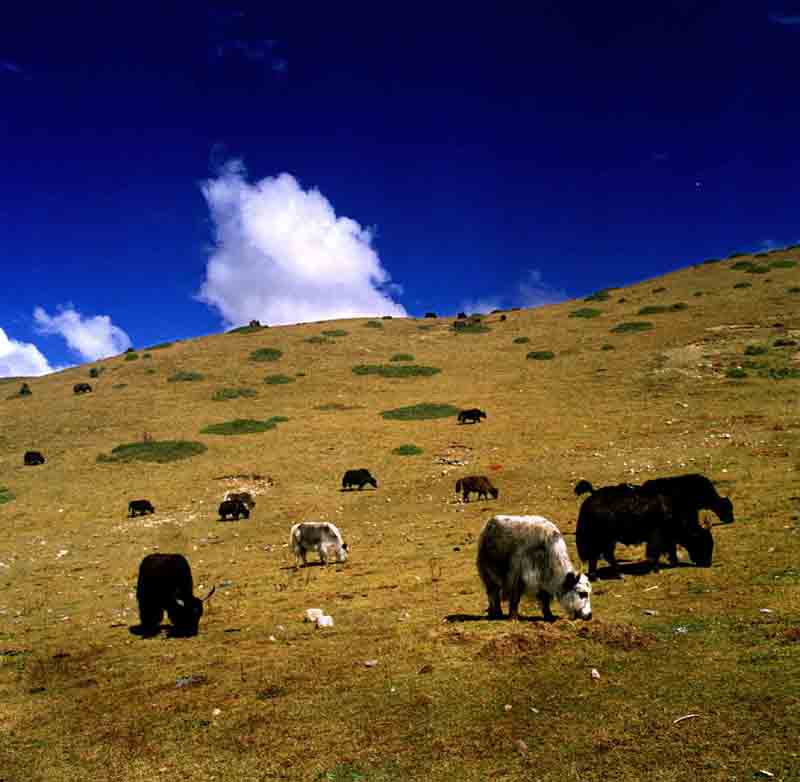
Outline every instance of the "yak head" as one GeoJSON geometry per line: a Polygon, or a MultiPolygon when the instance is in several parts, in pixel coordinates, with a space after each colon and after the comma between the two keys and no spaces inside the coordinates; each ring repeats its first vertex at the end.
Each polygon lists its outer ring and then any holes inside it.
{"type": "Polygon", "coordinates": [[[712,509],[723,523],[733,523],[734,519],[733,508],[733,504],[729,498],[719,498],[719,500],[712,509]]]}
{"type": "Polygon", "coordinates": [[[215,585],[206,597],[201,599],[193,595],[176,592],[170,605],[166,608],[173,626],[173,635],[184,637],[194,636],[198,634],[199,622],[204,610],[204,603],[215,593],[215,585]]]}
{"type": "Polygon", "coordinates": [[[582,573],[569,572],[564,579],[559,596],[559,601],[563,609],[571,619],[579,619],[588,620],[592,618],[592,614],[590,598],[591,592],[591,585],[586,575],[582,573]]]}
{"type": "Polygon", "coordinates": [[[686,548],[692,561],[698,566],[703,567],[710,567],[712,563],[713,550],[714,544],[712,535],[710,530],[701,527],[696,530],[687,538],[683,544],[686,548]]]}
{"type": "Polygon", "coordinates": [[[497,499],[499,495],[499,490],[496,488],[492,488],[489,490],[493,499],[497,499]]]}

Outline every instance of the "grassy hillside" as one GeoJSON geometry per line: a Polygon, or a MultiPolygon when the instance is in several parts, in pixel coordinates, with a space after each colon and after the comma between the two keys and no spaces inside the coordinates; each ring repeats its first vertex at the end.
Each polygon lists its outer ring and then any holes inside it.
{"type": "MultiPolygon", "coordinates": [[[[655,280],[540,309],[487,316],[484,330],[456,334],[451,319],[362,319],[249,330],[153,347],[29,381],[31,396],[16,397],[20,379],[0,385],[0,779],[13,780],[311,780],[382,782],[390,780],[756,780],[800,780],[800,600],[798,448],[800,437],[800,248],[696,265],[655,280]],[[592,622],[543,624],[536,601],[522,602],[526,622],[488,622],[475,563],[475,541],[484,521],[496,512],[543,514],[573,533],[579,504],[572,491],[579,477],[599,485],[702,471],[735,503],[736,524],[716,528],[713,568],[682,567],[594,583],[592,622]],[[139,561],[153,551],[184,553],[192,563],[198,595],[218,585],[195,639],[140,639],[128,631],[138,621],[134,589],[139,561]],[[293,568],[286,538],[293,522],[327,518],[342,529],[352,557],[344,566],[293,568]],[[458,425],[453,415],[423,420],[383,417],[385,411],[423,404],[484,408],[489,417],[479,425],[458,425]],[[219,523],[216,506],[229,489],[252,491],[257,503],[249,521],[219,523]],[[499,499],[462,504],[453,489],[456,479],[486,473],[500,490],[499,499]],[[344,470],[369,467],[380,488],[340,492],[344,470]],[[335,618],[335,628],[319,631],[301,621],[308,607],[322,607],[335,618]],[[129,520],[127,502],[149,498],[156,514],[129,520]],[[44,453],[44,466],[22,467],[28,448],[44,453]],[[91,382],[93,394],[73,395],[74,382],[91,382]],[[200,443],[194,452],[164,442],[200,443]],[[168,461],[130,460],[143,452],[168,461]]],[[[643,549],[618,547],[621,559],[639,560],[643,549]]]]}

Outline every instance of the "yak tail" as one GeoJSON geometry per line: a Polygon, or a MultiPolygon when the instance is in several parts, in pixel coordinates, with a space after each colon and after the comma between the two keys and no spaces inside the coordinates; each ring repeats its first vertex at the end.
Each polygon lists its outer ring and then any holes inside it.
{"type": "Polygon", "coordinates": [[[580,496],[584,494],[588,493],[590,494],[594,492],[594,489],[592,485],[589,481],[582,479],[576,485],[574,489],[575,495],[580,496]]]}

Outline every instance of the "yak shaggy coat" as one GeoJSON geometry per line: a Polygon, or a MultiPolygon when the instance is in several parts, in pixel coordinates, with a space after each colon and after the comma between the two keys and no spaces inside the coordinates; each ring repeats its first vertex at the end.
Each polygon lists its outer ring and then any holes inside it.
{"type": "Polygon", "coordinates": [[[575,572],[563,537],[555,524],[541,516],[518,516],[498,515],[488,521],[481,532],[478,543],[477,567],[487,593],[489,619],[502,618],[501,600],[509,600],[509,618],[517,620],[519,602],[524,592],[535,594],[539,600],[545,620],[552,621],[554,617],[550,609],[551,598],[556,597],[570,619],[592,619],[590,598],[591,586],[586,576],[575,572]]]}
{"type": "Polygon", "coordinates": [[[327,522],[301,522],[293,526],[290,533],[289,544],[295,556],[297,565],[306,564],[307,551],[316,551],[322,564],[327,564],[333,557],[338,562],[345,562],[347,558],[347,545],[343,542],[341,534],[334,524],[327,522]]]}

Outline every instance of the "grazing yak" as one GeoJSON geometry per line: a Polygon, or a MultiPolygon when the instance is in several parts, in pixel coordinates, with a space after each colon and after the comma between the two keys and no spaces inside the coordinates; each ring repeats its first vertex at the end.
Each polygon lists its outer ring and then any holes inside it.
{"type": "Polygon", "coordinates": [[[29,466],[33,466],[43,464],[45,463],[45,459],[41,453],[37,451],[26,451],[24,455],[24,465],[29,466]]]}
{"type": "Polygon", "coordinates": [[[357,486],[360,491],[364,485],[369,484],[376,488],[378,487],[377,481],[370,473],[368,469],[364,468],[352,469],[346,471],[342,479],[342,489],[345,490],[349,489],[353,486],[357,486]]]}
{"type": "Polygon", "coordinates": [[[213,595],[215,586],[203,600],[193,595],[193,581],[190,566],[185,557],[179,554],[154,553],[146,556],[140,564],[136,591],[140,617],[142,635],[151,636],[158,633],[163,615],[166,610],[173,626],[171,635],[189,637],[198,633],[199,621],[203,613],[203,603],[213,595]]]}
{"type": "Polygon", "coordinates": [[[485,412],[476,408],[466,409],[459,412],[457,417],[458,423],[462,424],[468,421],[475,423],[479,423],[482,418],[485,419],[487,416],[485,412]]]}
{"type": "Polygon", "coordinates": [[[425,314],[425,318],[436,318],[438,317],[436,313],[434,312],[426,312],[425,314]]]}
{"type": "Polygon", "coordinates": [[[255,502],[252,496],[249,492],[227,492],[223,500],[230,501],[239,501],[251,509],[255,506],[255,502]]]}
{"type": "MultiPolygon", "coordinates": [[[[708,497],[691,498],[690,493],[680,490],[673,493],[663,487],[659,479],[642,485],[622,484],[595,489],[588,481],[582,480],[575,487],[575,494],[591,494],[580,507],[576,533],[576,542],[580,558],[589,563],[589,578],[593,580],[597,577],[597,561],[602,556],[611,566],[614,577],[621,577],[613,551],[617,542],[627,545],[646,544],[646,557],[653,570],[658,570],[661,555],[666,553],[672,566],[678,563],[677,544],[686,548],[692,561],[698,566],[707,567],[712,564],[713,550],[713,538],[710,531],[699,524],[698,511],[701,507],[707,507],[708,497]]],[[[682,476],[690,481],[677,480],[671,485],[702,486],[707,480],[702,476],[682,476]]],[[[726,519],[733,519],[730,501],[719,497],[716,506],[726,519]]]]}
{"type": "Polygon", "coordinates": [[[155,510],[154,506],[146,499],[130,500],[128,507],[129,516],[133,517],[137,515],[144,515],[147,513],[153,514],[155,510]]]}
{"type": "Polygon", "coordinates": [[[305,564],[307,552],[316,551],[322,564],[327,564],[333,557],[338,562],[346,562],[348,554],[348,548],[336,526],[328,522],[301,522],[293,526],[290,533],[289,544],[295,556],[297,566],[305,564]]]}
{"type": "Polygon", "coordinates": [[[226,520],[228,516],[232,516],[234,520],[238,520],[241,515],[246,519],[251,515],[247,504],[239,500],[223,500],[219,506],[218,512],[221,520],[226,520]]]}
{"type": "Polygon", "coordinates": [[[73,386],[73,393],[78,394],[83,393],[92,392],[92,388],[90,384],[85,382],[77,383],[73,386]]]}
{"type": "Polygon", "coordinates": [[[675,502],[684,507],[693,511],[696,517],[699,510],[711,510],[724,524],[733,523],[734,519],[732,501],[728,498],[720,497],[711,481],[701,474],[688,474],[684,475],[654,479],[646,481],[641,488],[643,492],[657,492],[667,494],[675,502]]]}
{"type": "Polygon", "coordinates": [[[463,502],[469,502],[469,494],[473,492],[478,493],[478,499],[487,499],[490,494],[494,500],[499,496],[499,490],[493,486],[489,479],[485,476],[470,476],[460,479],[455,483],[455,492],[463,492],[463,502]]]}
{"type": "Polygon", "coordinates": [[[498,515],[488,521],[481,532],[478,543],[477,568],[489,599],[488,613],[490,619],[503,618],[501,600],[509,600],[509,619],[519,619],[518,606],[524,591],[534,595],[539,599],[545,621],[553,621],[554,617],[550,609],[551,598],[556,598],[569,618],[588,620],[592,617],[590,598],[591,586],[586,576],[574,571],[563,536],[555,524],[541,516],[520,516],[498,515]]]}

